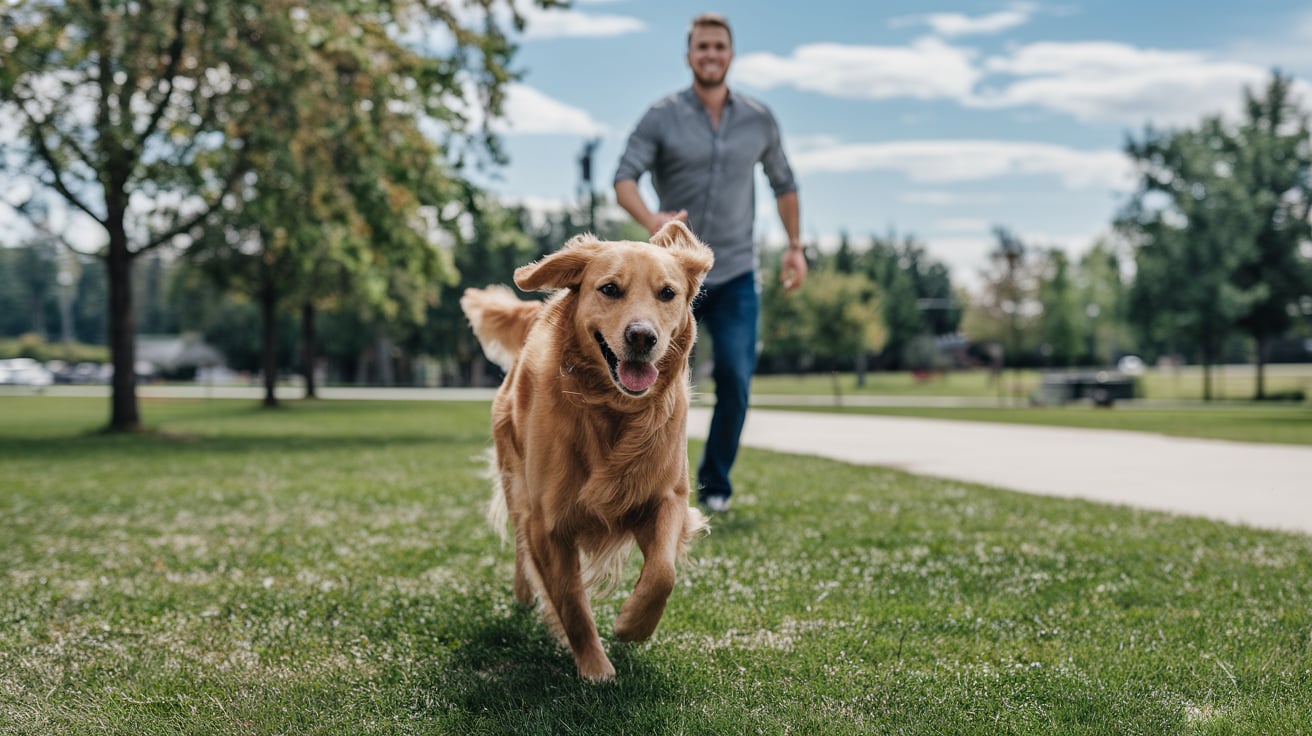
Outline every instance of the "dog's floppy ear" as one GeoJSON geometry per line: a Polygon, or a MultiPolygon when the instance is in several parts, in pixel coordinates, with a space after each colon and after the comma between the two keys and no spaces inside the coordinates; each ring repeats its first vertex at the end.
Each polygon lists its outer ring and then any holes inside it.
{"type": "Polygon", "coordinates": [[[517,286],[524,291],[545,291],[578,286],[587,264],[605,247],[590,234],[577,235],[570,240],[558,251],[535,262],[516,269],[514,279],[517,286]]]}
{"type": "Polygon", "coordinates": [[[703,279],[711,269],[714,259],[713,251],[698,239],[686,225],[678,221],[669,221],[650,238],[651,243],[667,249],[675,256],[686,271],[694,294],[700,286],[703,279]]]}

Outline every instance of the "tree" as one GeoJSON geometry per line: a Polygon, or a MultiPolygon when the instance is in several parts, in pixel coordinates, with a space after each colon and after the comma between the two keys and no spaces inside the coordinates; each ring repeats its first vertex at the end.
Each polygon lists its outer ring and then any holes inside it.
{"type": "Polygon", "coordinates": [[[1053,365],[1068,366],[1073,365],[1081,349],[1079,327],[1084,310],[1080,305],[1068,258],[1063,251],[1054,248],[1040,252],[1041,277],[1038,283],[1037,299],[1042,310],[1039,322],[1039,338],[1048,361],[1053,365]]]}
{"type": "Polygon", "coordinates": [[[993,340],[1004,348],[1003,361],[1018,367],[1041,309],[1037,296],[1040,281],[1034,251],[1009,229],[1003,226],[995,226],[996,245],[989,255],[989,268],[981,273],[984,285],[970,320],[973,337],[993,340]]]}
{"type": "Polygon", "coordinates": [[[136,430],[141,424],[135,388],[136,315],[133,302],[132,267],[138,257],[189,234],[236,191],[249,165],[244,146],[275,91],[268,82],[283,53],[295,53],[296,46],[288,32],[288,2],[244,0],[214,0],[209,3],[17,0],[0,9],[0,34],[15,41],[0,61],[0,114],[20,125],[19,164],[6,175],[31,177],[40,184],[30,200],[17,204],[22,212],[35,200],[61,198],[102,227],[109,302],[108,335],[114,372],[109,429],[136,430]]]}
{"type": "MultiPolygon", "coordinates": [[[[762,366],[775,371],[845,370],[854,365],[860,378],[869,355],[884,349],[887,336],[881,308],[881,292],[878,284],[863,273],[843,273],[835,270],[833,260],[828,260],[810,272],[805,288],[787,295],[778,277],[765,276],[762,298],[762,366]]],[[[767,259],[777,265],[779,256],[776,252],[767,259]]]]}
{"type": "Polygon", "coordinates": [[[279,68],[288,103],[270,112],[270,120],[253,138],[247,200],[189,252],[224,287],[239,289],[259,302],[264,339],[265,406],[275,406],[279,312],[290,302],[298,307],[303,332],[302,347],[307,396],[314,396],[315,316],[320,305],[348,306],[394,320],[404,312],[422,320],[422,308],[436,295],[432,285],[449,278],[444,256],[430,236],[439,223],[450,227],[451,216],[438,216],[464,189],[450,181],[438,146],[420,132],[420,114],[435,115],[436,107],[412,100],[413,79],[423,79],[432,60],[406,50],[388,33],[380,19],[359,13],[348,19],[332,6],[320,4],[295,15],[295,29],[307,50],[279,68]]]}
{"type": "Polygon", "coordinates": [[[1258,224],[1251,260],[1240,264],[1233,279],[1237,288],[1257,295],[1237,323],[1252,337],[1257,368],[1256,399],[1265,398],[1265,368],[1268,341],[1289,329],[1300,298],[1312,292],[1308,277],[1308,259],[1300,253],[1300,247],[1312,237],[1312,135],[1309,131],[1309,117],[1292,93],[1292,79],[1277,72],[1273,75],[1261,97],[1245,89],[1245,117],[1235,130],[1234,148],[1223,152],[1224,156],[1233,160],[1234,176],[1245,184],[1258,224]]]}
{"type": "Polygon", "coordinates": [[[886,331],[880,363],[886,368],[894,368],[903,365],[906,351],[917,337],[925,333],[926,326],[919,303],[920,296],[917,292],[917,275],[911,268],[918,245],[910,235],[899,244],[897,236],[891,233],[887,238],[872,237],[871,245],[862,255],[863,271],[879,288],[881,293],[880,304],[882,321],[886,331]]]}
{"type": "Polygon", "coordinates": [[[1235,276],[1241,268],[1257,259],[1256,238],[1262,227],[1260,212],[1253,207],[1247,179],[1238,173],[1232,153],[1242,146],[1221,118],[1209,117],[1196,129],[1162,132],[1149,128],[1141,141],[1130,140],[1126,149],[1139,171],[1139,186],[1117,221],[1135,248],[1136,276],[1130,295],[1130,317],[1149,341],[1185,341],[1200,352],[1204,371],[1204,400],[1212,400],[1211,367],[1218,359],[1224,340],[1239,319],[1267,297],[1267,286],[1261,283],[1237,284],[1235,276]]]}
{"type": "MultiPolygon", "coordinates": [[[[448,197],[416,198],[414,182],[394,172],[402,159],[422,178],[433,172],[437,148],[412,145],[419,136],[376,124],[377,140],[364,150],[354,174],[390,167],[372,161],[379,150],[405,149],[391,164],[393,177],[368,183],[374,190],[361,218],[369,232],[351,232],[353,222],[328,208],[310,212],[304,227],[284,227],[300,214],[293,197],[316,191],[294,176],[325,172],[315,152],[296,146],[326,139],[343,99],[378,117],[430,124],[443,135],[442,152],[458,166],[504,159],[489,123],[501,114],[505,85],[516,77],[508,66],[514,52],[496,11],[507,7],[511,25],[521,29],[525,21],[510,1],[487,0],[470,9],[451,2],[391,1],[305,4],[292,0],[213,0],[207,3],[102,1],[16,0],[0,11],[0,30],[16,39],[13,53],[0,59],[0,113],[21,121],[24,146],[17,173],[41,182],[41,195],[62,197],[105,229],[110,306],[110,344],[115,370],[110,429],[131,431],[140,425],[133,370],[136,318],[132,298],[132,264],[141,254],[180,240],[186,245],[202,226],[236,225],[240,233],[226,238],[238,251],[259,240],[259,248],[305,247],[333,225],[347,230],[349,242],[369,239],[388,249],[425,229],[412,217],[421,206],[428,225],[447,218],[448,197]],[[318,90],[342,89],[342,97],[296,95],[326,64],[335,70],[318,90]],[[447,46],[403,43],[406,31],[429,39],[438,29],[446,34],[447,46]],[[287,196],[276,193],[282,183],[294,184],[287,196]]],[[[381,271],[356,289],[375,294],[409,268],[409,260],[393,257],[381,271]]],[[[380,251],[355,249],[353,264],[365,264],[380,251]]],[[[265,272],[270,284],[284,276],[265,272]]],[[[534,0],[546,8],[556,0],[534,0]]]]}
{"type": "Polygon", "coordinates": [[[1127,332],[1126,317],[1127,283],[1121,267],[1121,257],[1114,242],[1109,237],[1100,237],[1080,258],[1076,265],[1076,304],[1083,311],[1084,319],[1079,322],[1088,345],[1083,350],[1085,362],[1096,365],[1106,364],[1127,350],[1131,342],[1127,332]]]}
{"type": "Polygon", "coordinates": [[[480,194],[471,201],[469,209],[474,226],[472,236],[456,244],[453,259],[460,276],[458,282],[444,286],[436,304],[430,307],[428,321],[430,328],[422,332],[412,343],[415,347],[454,365],[464,384],[483,385],[484,358],[458,302],[465,288],[480,288],[493,284],[512,284],[514,269],[540,257],[539,247],[526,230],[532,227],[528,213],[524,209],[506,208],[487,195],[480,194]]]}
{"type": "Polygon", "coordinates": [[[31,242],[17,247],[0,247],[0,336],[15,336],[30,332],[47,338],[49,332],[48,317],[54,305],[54,292],[57,267],[55,245],[49,238],[39,237],[31,242]]]}

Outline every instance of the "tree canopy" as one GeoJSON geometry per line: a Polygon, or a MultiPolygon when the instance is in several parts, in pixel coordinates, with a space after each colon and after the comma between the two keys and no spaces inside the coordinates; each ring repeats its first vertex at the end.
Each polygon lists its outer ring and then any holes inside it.
{"type": "MultiPolygon", "coordinates": [[[[13,0],[0,9],[0,34],[7,40],[0,61],[0,115],[19,126],[19,141],[0,161],[6,176],[27,176],[33,183],[25,201],[13,203],[23,212],[40,212],[42,201],[63,200],[102,228],[109,297],[109,340],[114,371],[110,429],[134,429],[141,424],[135,389],[135,332],[131,266],[138,256],[165,245],[189,246],[205,227],[228,221],[258,231],[259,248],[297,248],[327,236],[314,247],[334,248],[361,292],[381,295],[399,269],[419,268],[425,280],[438,274],[437,262],[395,257],[397,247],[407,252],[453,216],[439,174],[447,161],[453,166],[500,160],[500,150],[488,123],[500,115],[514,50],[505,27],[524,25],[511,0],[466,4],[395,0],[307,3],[290,0],[238,0],[131,2],[124,0],[13,0]],[[332,139],[346,140],[346,150],[318,145],[332,139]],[[384,263],[384,274],[350,265],[384,263]],[[327,169],[350,175],[320,180],[327,169]],[[391,160],[376,157],[383,149],[397,153],[391,160]],[[426,144],[418,131],[434,130],[426,144]]],[[[289,258],[302,270],[314,259],[289,258]]],[[[229,235],[241,251],[247,236],[229,235]]]]}

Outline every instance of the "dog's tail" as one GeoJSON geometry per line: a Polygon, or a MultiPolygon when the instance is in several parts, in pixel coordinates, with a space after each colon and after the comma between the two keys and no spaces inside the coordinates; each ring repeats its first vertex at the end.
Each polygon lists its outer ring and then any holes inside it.
{"type": "Polygon", "coordinates": [[[521,301],[509,287],[496,285],[481,289],[466,289],[460,301],[460,305],[468,320],[487,357],[508,371],[526,342],[530,327],[542,308],[542,301],[521,301]]]}

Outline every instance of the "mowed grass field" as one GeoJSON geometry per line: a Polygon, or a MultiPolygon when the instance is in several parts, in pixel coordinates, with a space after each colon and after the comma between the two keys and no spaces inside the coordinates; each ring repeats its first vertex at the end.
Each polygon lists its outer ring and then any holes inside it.
{"type": "MultiPolygon", "coordinates": [[[[908,372],[869,372],[864,387],[858,387],[853,373],[792,375],[786,374],[756,376],[753,382],[753,392],[762,394],[912,396],[997,398],[1007,402],[1025,399],[1040,385],[1041,373],[1033,370],[1006,370],[998,380],[984,369],[940,373],[918,377],[908,372]]],[[[1200,401],[1204,394],[1204,373],[1200,366],[1184,366],[1176,369],[1149,368],[1136,378],[1139,397],[1155,401],[1200,401]]],[[[1255,395],[1256,371],[1253,365],[1225,365],[1212,367],[1212,398],[1219,402],[1248,401],[1255,395]]],[[[1302,391],[1305,407],[1312,399],[1312,364],[1272,364],[1265,368],[1265,389],[1269,396],[1289,396],[1302,391]]]]}
{"type": "Polygon", "coordinates": [[[147,401],[142,407],[154,433],[126,438],[95,433],[108,411],[104,400],[0,397],[0,733],[47,734],[1291,734],[1312,732],[1312,538],[1068,500],[1044,498],[803,457],[744,450],[738,466],[735,506],[695,545],[660,628],[648,644],[621,646],[607,633],[622,597],[600,600],[595,608],[620,679],[607,687],[584,685],[531,611],[515,606],[510,588],[512,554],[481,520],[488,491],[479,459],[489,443],[486,403],[300,402],[269,412],[242,401],[147,401]]]}
{"type": "Polygon", "coordinates": [[[1091,429],[1124,430],[1175,436],[1214,439],[1231,441],[1301,445],[1312,445],[1312,406],[1248,403],[1237,406],[1205,407],[1201,405],[1156,407],[1121,405],[1108,409],[1079,404],[1056,407],[963,407],[885,406],[881,407],[843,406],[781,406],[771,404],[770,408],[823,412],[878,415],[1091,429]]]}

